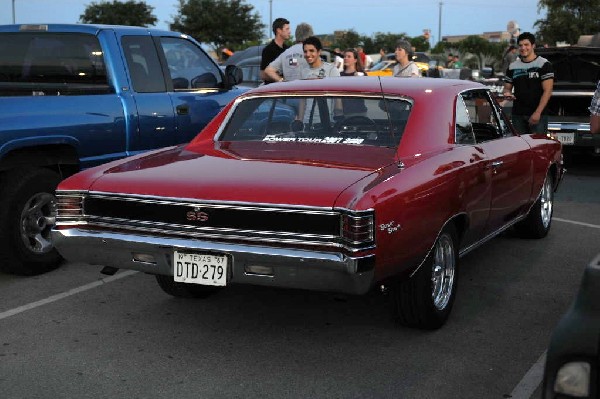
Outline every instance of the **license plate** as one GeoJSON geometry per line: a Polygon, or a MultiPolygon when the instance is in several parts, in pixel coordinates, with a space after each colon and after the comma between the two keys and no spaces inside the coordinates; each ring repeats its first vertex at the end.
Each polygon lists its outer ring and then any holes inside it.
{"type": "Polygon", "coordinates": [[[220,286],[225,286],[227,277],[227,257],[223,255],[206,254],[198,253],[187,253],[175,251],[173,257],[174,277],[174,281],[179,282],[205,285],[220,286]]]}
{"type": "Polygon", "coordinates": [[[573,145],[574,143],[574,133],[554,133],[553,136],[560,142],[564,145],[573,145]]]}

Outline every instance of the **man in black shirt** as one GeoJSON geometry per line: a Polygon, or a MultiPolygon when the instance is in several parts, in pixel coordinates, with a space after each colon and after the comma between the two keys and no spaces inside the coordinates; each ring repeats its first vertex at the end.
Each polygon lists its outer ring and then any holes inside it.
{"type": "Polygon", "coordinates": [[[262,80],[267,84],[270,82],[264,71],[269,64],[279,56],[282,52],[288,48],[284,41],[289,40],[291,34],[290,25],[289,27],[290,22],[284,18],[276,18],[272,25],[272,28],[275,38],[263,49],[260,68],[260,75],[262,80]]]}

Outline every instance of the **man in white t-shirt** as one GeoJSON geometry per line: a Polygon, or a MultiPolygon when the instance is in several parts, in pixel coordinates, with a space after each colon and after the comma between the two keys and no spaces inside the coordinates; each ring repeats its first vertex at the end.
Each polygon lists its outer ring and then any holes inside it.
{"type": "Polygon", "coordinates": [[[297,27],[295,33],[296,44],[288,48],[266,67],[264,72],[266,78],[272,82],[284,81],[290,81],[302,78],[302,70],[308,68],[308,64],[304,58],[302,42],[307,38],[313,35],[313,29],[308,23],[300,23],[297,27]]]}

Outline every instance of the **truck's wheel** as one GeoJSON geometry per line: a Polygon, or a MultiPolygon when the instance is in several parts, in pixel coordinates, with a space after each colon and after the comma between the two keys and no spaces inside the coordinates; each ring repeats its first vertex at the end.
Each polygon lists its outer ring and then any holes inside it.
{"type": "Polygon", "coordinates": [[[448,225],[442,231],[437,239],[433,248],[425,261],[420,268],[410,279],[399,282],[392,286],[390,292],[390,302],[392,314],[398,323],[405,326],[426,329],[435,329],[441,327],[446,321],[450,313],[455,297],[457,281],[458,249],[458,240],[456,230],[453,225],[448,225]]]}
{"type": "Polygon", "coordinates": [[[59,174],[47,169],[40,168],[6,172],[3,176],[0,188],[0,270],[10,273],[22,275],[34,275],[43,273],[53,269],[59,265],[61,258],[50,241],[50,231],[55,223],[56,213],[56,203],[55,190],[61,179],[59,174]]]}
{"type": "Polygon", "coordinates": [[[536,202],[530,210],[526,218],[515,225],[515,229],[519,235],[524,238],[544,238],[548,233],[551,226],[553,211],[553,200],[554,196],[553,189],[553,181],[551,176],[549,173],[545,179],[540,195],[536,202]]]}
{"type": "Polygon", "coordinates": [[[190,298],[205,298],[215,293],[221,289],[220,287],[195,284],[191,284],[176,282],[174,281],[173,276],[161,275],[155,275],[156,279],[161,289],[166,293],[175,297],[190,298]]]}

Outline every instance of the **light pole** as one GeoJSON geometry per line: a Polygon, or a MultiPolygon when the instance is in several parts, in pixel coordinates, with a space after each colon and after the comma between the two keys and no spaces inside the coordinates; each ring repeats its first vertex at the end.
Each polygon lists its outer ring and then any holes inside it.
{"type": "Polygon", "coordinates": [[[15,0],[12,0],[12,23],[15,24],[15,0]]]}
{"type": "Polygon", "coordinates": [[[442,20],[442,7],[443,3],[441,0],[439,3],[439,10],[438,29],[438,42],[441,42],[442,40],[441,28],[442,20]]]}
{"type": "Polygon", "coordinates": [[[269,10],[270,20],[269,25],[267,28],[269,32],[269,38],[272,39],[272,35],[273,33],[271,28],[272,26],[272,0],[269,0],[269,5],[270,9],[269,10]]]}

